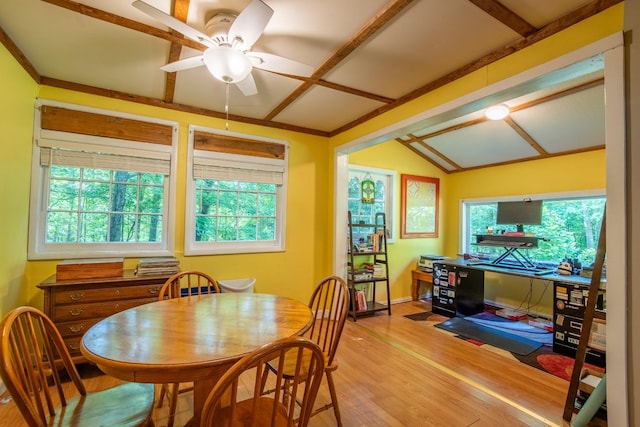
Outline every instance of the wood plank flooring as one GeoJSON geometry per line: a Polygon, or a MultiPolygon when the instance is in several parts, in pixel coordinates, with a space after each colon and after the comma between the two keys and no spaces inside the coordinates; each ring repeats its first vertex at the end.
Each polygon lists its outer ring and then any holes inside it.
{"type": "MultiPolygon", "coordinates": [[[[391,317],[384,312],[371,317],[347,321],[338,351],[339,367],[334,376],[344,426],[441,426],[445,427],[466,426],[482,427],[509,426],[563,426],[562,412],[568,387],[568,382],[519,362],[458,339],[422,322],[409,320],[403,315],[430,310],[430,301],[421,301],[393,305],[391,317]]],[[[25,424],[13,403],[0,406],[0,426],[20,426],[25,424]]],[[[191,417],[192,393],[180,394],[176,426],[184,424],[191,417]]],[[[109,387],[119,381],[102,375],[91,375],[91,367],[85,367],[87,374],[86,384],[89,390],[109,387]]],[[[330,409],[312,418],[310,427],[335,426],[334,412],[330,409]]],[[[166,426],[167,404],[153,415],[156,426],[166,426]]],[[[324,381],[315,404],[319,406],[329,401],[328,390],[324,381]]]]}

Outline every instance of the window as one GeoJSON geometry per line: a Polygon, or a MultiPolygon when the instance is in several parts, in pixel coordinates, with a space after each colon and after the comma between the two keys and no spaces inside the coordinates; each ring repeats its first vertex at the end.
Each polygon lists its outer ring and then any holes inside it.
{"type": "Polygon", "coordinates": [[[375,213],[380,212],[384,212],[386,217],[387,230],[388,236],[388,242],[392,243],[394,238],[393,229],[393,190],[395,186],[396,172],[394,171],[355,165],[350,165],[348,173],[348,209],[351,213],[353,222],[365,221],[364,222],[372,225],[375,221],[375,213]],[[362,182],[369,179],[375,183],[373,203],[362,203],[362,182]]]}
{"type": "Polygon", "coordinates": [[[150,124],[133,119],[115,119],[110,114],[67,109],[47,104],[39,104],[36,113],[32,179],[29,248],[29,259],[76,258],[88,258],[104,256],[151,256],[172,254],[173,245],[171,200],[173,199],[174,177],[171,160],[174,153],[173,135],[177,133],[177,125],[165,123],[150,124]],[[130,125],[149,127],[159,126],[165,133],[164,143],[117,139],[108,137],[109,131],[101,131],[102,123],[116,133],[120,133],[119,125],[125,126],[128,134],[132,134],[130,125]]]}
{"type": "MultiPolygon", "coordinates": [[[[604,212],[606,199],[603,192],[591,194],[584,193],[563,195],[526,196],[534,200],[542,200],[542,225],[524,225],[524,232],[543,238],[538,243],[538,248],[526,249],[526,256],[537,263],[545,265],[556,264],[567,258],[579,260],[582,265],[591,265],[595,259],[600,228],[604,212]]],[[[463,251],[492,259],[504,252],[504,248],[498,247],[477,246],[473,244],[478,234],[487,234],[487,228],[492,227],[494,233],[502,231],[516,231],[516,225],[496,225],[497,202],[522,200],[524,197],[495,200],[464,201],[462,205],[463,219],[463,251]]]]}
{"type": "Polygon", "coordinates": [[[187,199],[185,235],[185,254],[189,255],[284,251],[284,232],[286,199],[287,158],[288,146],[285,142],[253,137],[191,126],[189,133],[189,155],[191,167],[187,179],[187,199]]]}

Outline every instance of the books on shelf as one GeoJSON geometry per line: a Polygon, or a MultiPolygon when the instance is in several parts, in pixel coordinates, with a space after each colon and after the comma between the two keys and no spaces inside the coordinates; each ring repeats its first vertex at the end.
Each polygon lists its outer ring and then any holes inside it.
{"type": "Polygon", "coordinates": [[[372,252],[380,252],[383,248],[384,230],[379,230],[375,233],[372,233],[367,236],[367,245],[372,252]]]}
{"type": "Polygon", "coordinates": [[[354,291],[355,297],[356,311],[368,310],[367,309],[367,304],[365,292],[364,290],[356,290],[354,291]]]}
{"type": "Polygon", "coordinates": [[[385,274],[384,268],[382,264],[370,263],[365,263],[364,265],[363,263],[363,268],[370,273],[370,277],[377,278],[382,278],[386,277],[385,274]]]}
{"type": "Polygon", "coordinates": [[[370,279],[372,278],[372,273],[368,270],[365,268],[359,268],[361,269],[356,269],[352,271],[349,271],[348,275],[348,279],[350,280],[359,281],[370,279]]]}
{"type": "Polygon", "coordinates": [[[180,270],[179,261],[174,257],[155,257],[151,258],[140,258],[136,271],[136,275],[171,275],[179,272],[180,270]]]}

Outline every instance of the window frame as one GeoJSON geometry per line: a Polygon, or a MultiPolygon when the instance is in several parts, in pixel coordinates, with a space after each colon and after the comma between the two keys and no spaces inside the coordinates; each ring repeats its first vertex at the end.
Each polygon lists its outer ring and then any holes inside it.
{"type": "MultiPolygon", "coordinates": [[[[469,218],[469,205],[474,204],[485,204],[509,201],[521,201],[526,198],[534,200],[552,201],[590,198],[607,197],[606,189],[593,189],[589,190],[581,190],[570,192],[547,193],[490,197],[466,199],[461,199],[459,205],[460,218],[459,219],[460,228],[459,253],[473,253],[474,250],[471,244],[472,237],[474,235],[470,229],[469,218]]],[[[553,261],[542,261],[551,263],[553,261]]]]}
{"type": "Polygon", "coordinates": [[[32,145],[32,154],[28,246],[27,259],[32,260],[92,258],[101,257],[123,257],[168,256],[173,255],[175,236],[175,202],[177,170],[176,166],[178,126],[177,122],[157,119],[47,100],[37,100],[35,106],[34,135],[32,145]],[[42,149],[53,144],[60,148],[85,149],[96,153],[107,152],[111,154],[152,159],[167,159],[169,163],[169,175],[166,175],[163,190],[162,232],[160,242],[48,243],[46,241],[46,225],[49,191],[50,168],[41,166],[40,158],[42,149]],[[169,126],[172,130],[171,145],[149,143],[47,129],[42,129],[41,111],[44,106],[57,107],[80,112],[133,120],[169,126]],[[42,148],[39,141],[47,141],[42,148]]]}
{"type": "MultiPolygon", "coordinates": [[[[360,172],[366,175],[366,173],[380,175],[384,176],[387,182],[387,189],[385,203],[385,212],[387,232],[387,243],[391,244],[395,243],[396,230],[395,223],[395,219],[397,215],[395,199],[398,171],[355,164],[349,164],[347,172],[347,187],[350,181],[350,176],[351,172],[360,172]]],[[[349,197],[347,188],[347,208],[348,206],[349,197]]]]}
{"type": "Polygon", "coordinates": [[[288,184],[288,160],[289,145],[287,141],[244,134],[194,125],[189,125],[187,163],[185,209],[184,250],[184,256],[236,254],[247,253],[259,253],[282,252],[286,250],[286,215],[288,184]],[[198,156],[210,159],[223,160],[231,165],[233,162],[269,164],[283,163],[284,169],[282,179],[282,185],[276,185],[276,208],[275,239],[271,241],[242,241],[204,242],[195,240],[196,226],[196,183],[194,175],[194,162],[198,156]],[[202,132],[223,137],[236,138],[258,142],[274,143],[282,145],[284,149],[284,162],[279,162],[269,159],[245,155],[215,152],[196,149],[194,143],[195,132],[202,132]]]}

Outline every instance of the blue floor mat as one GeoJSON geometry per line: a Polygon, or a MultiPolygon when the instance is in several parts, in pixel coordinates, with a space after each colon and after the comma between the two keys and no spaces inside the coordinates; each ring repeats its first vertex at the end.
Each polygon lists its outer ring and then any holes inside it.
{"type": "Polygon", "coordinates": [[[530,325],[524,322],[507,319],[488,312],[483,312],[464,318],[466,319],[480,325],[508,333],[509,333],[541,343],[545,345],[552,345],[553,337],[553,333],[530,325]]]}
{"type": "Polygon", "coordinates": [[[459,317],[456,317],[435,325],[435,327],[452,332],[467,338],[471,339],[521,355],[527,355],[531,353],[542,346],[542,343],[496,329],[487,327],[459,317]]]}

